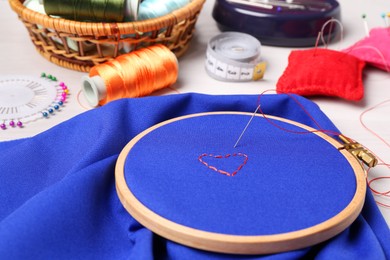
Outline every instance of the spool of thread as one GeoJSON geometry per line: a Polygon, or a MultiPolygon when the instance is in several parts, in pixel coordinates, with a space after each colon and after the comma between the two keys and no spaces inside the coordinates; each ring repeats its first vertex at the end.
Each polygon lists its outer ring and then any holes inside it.
{"type": "Polygon", "coordinates": [[[172,12],[186,5],[191,1],[188,0],[143,0],[140,5],[138,16],[138,20],[145,20],[149,19],[163,16],[172,12]]]}
{"type": "Polygon", "coordinates": [[[79,21],[108,22],[123,22],[126,16],[128,20],[136,20],[138,11],[139,4],[139,0],[67,0],[43,0],[43,3],[46,14],[50,15],[59,16],[63,18],[79,21]]]}
{"type": "MultiPolygon", "coordinates": [[[[32,10],[41,14],[45,14],[46,15],[42,1],[42,0],[27,0],[23,2],[23,5],[32,10]]],[[[65,40],[69,48],[75,51],[79,51],[79,47],[78,45],[79,43],[67,37],[64,40],[56,36],[56,34],[52,34],[51,39],[55,42],[63,45],[65,40]]],[[[86,42],[81,42],[82,46],[84,50],[84,51],[88,51],[94,48],[94,44],[86,42]]],[[[49,32],[53,32],[53,30],[49,28],[47,28],[48,33],[49,32]]],[[[39,24],[36,26],[40,29],[43,27],[39,24]]]]}
{"type": "Polygon", "coordinates": [[[178,75],[178,62],[176,56],[164,45],[159,44],[137,50],[130,53],[121,55],[115,59],[91,68],[89,76],[83,77],[82,91],[86,99],[91,106],[103,105],[111,101],[123,98],[127,98],[140,97],[148,95],[155,91],[169,86],[176,82],[178,75]]]}

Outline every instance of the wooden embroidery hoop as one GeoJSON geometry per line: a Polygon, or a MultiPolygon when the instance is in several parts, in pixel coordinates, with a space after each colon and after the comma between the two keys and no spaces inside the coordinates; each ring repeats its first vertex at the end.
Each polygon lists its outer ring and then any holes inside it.
{"type": "MultiPolygon", "coordinates": [[[[251,113],[239,112],[207,112],[205,113],[192,114],[175,118],[162,122],[151,127],[142,132],[130,141],[121,152],[117,161],[115,172],[117,193],[121,202],[127,211],[138,221],[147,228],[159,235],[165,238],[187,246],[199,249],[221,253],[242,254],[267,254],[299,249],[320,243],[335,236],[347,228],[357,218],[361,211],[364,203],[366,188],[366,183],[364,170],[359,161],[336,140],[321,132],[312,132],[317,135],[324,139],[342,154],[349,163],[355,174],[356,182],[356,191],[351,201],[341,212],[327,220],[311,227],[295,231],[278,234],[253,236],[230,235],[204,231],[181,225],[167,219],[157,214],[142,204],[134,195],[129,188],[126,182],[124,168],[126,159],[129,152],[138,141],[151,132],[161,127],[179,120],[202,116],[223,114],[244,115],[252,115],[251,113]]],[[[282,118],[267,115],[268,118],[295,125],[303,129],[310,131],[314,131],[315,129],[297,122],[282,118]]],[[[265,117],[258,114],[256,116],[265,117]]]]}

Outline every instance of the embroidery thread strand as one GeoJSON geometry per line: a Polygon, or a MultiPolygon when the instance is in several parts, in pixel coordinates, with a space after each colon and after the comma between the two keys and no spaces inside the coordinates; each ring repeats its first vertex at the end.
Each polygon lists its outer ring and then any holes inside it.
{"type": "Polygon", "coordinates": [[[215,155],[211,154],[203,153],[198,158],[199,161],[208,168],[212,170],[227,176],[234,176],[244,167],[248,160],[248,156],[246,154],[242,153],[237,153],[222,155],[215,155]],[[231,157],[244,157],[244,159],[242,163],[238,166],[236,170],[231,173],[221,169],[219,169],[203,160],[204,157],[211,157],[217,159],[225,159],[231,157]]]}

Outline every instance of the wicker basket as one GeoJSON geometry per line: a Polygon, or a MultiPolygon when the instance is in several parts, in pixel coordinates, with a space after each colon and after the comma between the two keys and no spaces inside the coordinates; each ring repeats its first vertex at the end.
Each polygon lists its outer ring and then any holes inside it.
{"type": "Polygon", "coordinates": [[[197,19],[205,0],[193,0],[187,5],[167,15],[157,18],[142,21],[117,23],[97,23],[73,21],[60,18],[55,18],[39,13],[27,8],[23,4],[24,0],[9,0],[12,9],[16,12],[28,31],[32,41],[38,52],[50,61],[56,64],[70,69],[87,72],[94,66],[112,59],[122,54],[137,49],[159,43],[165,45],[178,56],[182,55],[187,49],[191,39],[197,19]]]}

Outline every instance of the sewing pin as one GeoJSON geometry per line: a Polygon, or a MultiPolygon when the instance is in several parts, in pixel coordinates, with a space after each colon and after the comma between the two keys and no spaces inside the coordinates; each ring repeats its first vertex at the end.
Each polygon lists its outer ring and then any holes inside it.
{"type": "Polygon", "coordinates": [[[365,30],[367,36],[369,36],[369,32],[368,25],[366,18],[366,14],[363,14],[362,17],[363,18],[363,22],[365,30]]]}
{"type": "Polygon", "coordinates": [[[382,13],[381,16],[384,21],[385,27],[388,27],[389,26],[388,21],[388,15],[387,17],[386,13],[382,13]]]}
{"type": "Polygon", "coordinates": [[[259,104],[249,120],[245,127],[241,133],[234,146],[235,149],[241,139],[243,135],[247,129],[254,117],[258,110],[259,110],[260,106],[259,104]]]}
{"type": "Polygon", "coordinates": [[[388,13],[387,14],[386,22],[387,26],[387,30],[390,35],[390,29],[389,22],[390,16],[390,12],[388,13]]]}
{"type": "Polygon", "coordinates": [[[390,12],[388,13],[387,14],[387,20],[389,20],[390,18],[390,12]]]}

